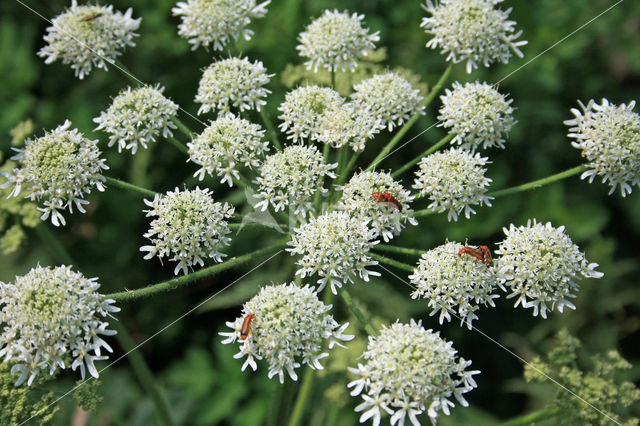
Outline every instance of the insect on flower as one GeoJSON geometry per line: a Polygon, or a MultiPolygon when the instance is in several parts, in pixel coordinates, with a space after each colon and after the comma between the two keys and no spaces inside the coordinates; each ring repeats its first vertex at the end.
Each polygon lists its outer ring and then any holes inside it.
{"type": "Polygon", "coordinates": [[[252,313],[247,315],[244,319],[240,334],[241,336],[241,340],[246,340],[251,330],[251,323],[255,315],[252,313]]]}
{"type": "Polygon", "coordinates": [[[81,19],[83,21],[91,21],[103,15],[102,14],[101,12],[96,12],[81,19]]]}
{"type": "Polygon", "coordinates": [[[459,250],[458,256],[462,256],[464,254],[468,254],[483,262],[484,264],[488,264],[492,263],[491,253],[488,247],[482,244],[479,248],[468,247],[464,247],[459,250]]]}
{"type": "Polygon", "coordinates": [[[387,192],[374,192],[372,195],[375,200],[389,204],[391,204],[398,208],[398,210],[402,211],[402,205],[394,196],[387,192]]]}

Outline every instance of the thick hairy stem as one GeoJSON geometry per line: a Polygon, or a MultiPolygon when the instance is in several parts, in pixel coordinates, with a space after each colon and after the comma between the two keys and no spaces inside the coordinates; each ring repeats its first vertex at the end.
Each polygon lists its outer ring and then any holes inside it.
{"type": "MultiPolygon", "coordinates": [[[[416,114],[409,119],[387,145],[382,150],[367,168],[366,170],[369,171],[373,169],[385,158],[386,158],[391,151],[408,131],[415,123],[422,114],[416,114]]],[[[429,105],[440,91],[447,80],[452,70],[453,64],[450,64],[445,71],[439,80],[422,103],[421,105],[425,107],[429,105]]]]}
{"type": "Polygon", "coordinates": [[[166,139],[181,152],[188,155],[188,147],[173,136],[171,136],[166,139]]]}
{"type": "Polygon", "coordinates": [[[123,189],[140,194],[144,195],[146,197],[151,197],[153,198],[156,194],[156,192],[118,179],[106,176],[106,180],[107,184],[123,189]]]}
{"type": "Polygon", "coordinates": [[[159,420],[165,425],[170,426],[174,424],[171,415],[171,411],[167,401],[160,388],[155,381],[152,373],[141,354],[137,349],[133,340],[121,323],[118,321],[114,321],[110,324],[117,332],[116,337],[122,348],[126,353],[134,373],[142,386],[151,398],[156,410],[159,420]]]}
{"type": "Polygon", "coordinates": [[[127,301],[150,296],[177,288],[201,278],[213,275],[220,272],[236,267],[255,259],[260,256],[268,255],[282,250],[287,246],[284,242],[266,248],[260,249],[250,253],[237,257],[232,258],[222,263],[198,270],[189,274],[151,285],[135,290],[129,290],[108,294],[103,297],[119,301],[127,301]]]}
{"type": "Polygon", "coordinates": [[[487,196],[498,197],[526,191],[540,187],[544,185],[558,181],[581,173],[587,170],[587,165],[580,165],[562,172],[537,180],[516,186],[488,193],[487,196]]]}
{"type": "Polygon", "coordinates": [[[271,120],[268,116],[264,108],[260,108],[260,115],[266,128],[268,134],[270,139],[278,151],[280,151],[283,149],[281,144],[279,140],[273,124],[271,120]]]}
{"type": "Polygon", "coordinates": [[[193,133],[191,131],[181,120],[174,116],[174,117],[171,118],[172,122],[176,125],[181,132],[191,140],[194,139],[193,133]]]}
{"type": "MultiPolygon", "coordinates": [[[[353,300],[349,292],[346,287],[348,284],[339,290],[339,294],[343,299],[349,310],[351,311],[361,324],[367,333],[371,336],[376,336],[378,335],[377,331],[373,328],[367,319],[357,306],[353,300]]],[[[330,291],[329,289],[324,291],[330,291]]]]}
{"type": "Polygon", "coordinates": [[[416,164],[423,158],[426,157],[434,152],[444,145],[451,141],[455,136],[455,134],[450,134],[443,138],[435,144],[419,155],[404,165],[392,173],[392,177],[396,178],[396,177],[401,175],[416,164]]]}
{"type": "Polygon", "coordinates": [[[541,421],[558,416],[561,412],[561,408],[550,408],[541,410],[518,417],[507,421],[500,424],[500,426],[520,426],[534,424],[541,421]]]}
{"type": "Polygon", "coordinates": [[[46,223],[41,223],[34,228],[42,240],[48,245],[57,261],[61,262],[68,266],[74,265],[77,268],[71,256],[70,255],[47,226],[46,223]]]}
{"type": "Polygon", "coordinates": [[[412,272],[414,271],[414,267],[410,265],[388,258],[384,256],[369,252],[368,255],[371,258],[378,261],[405,271],[412,272]]]}
{"type": "Polygon", "coordinates": [[[299,426],[301,423],[313,385],[315,374],[314,370],[307,366],[298,393],[291,415],[289,419],[288,426],[299,426]]]}
{"type": "Polygon", "coordinates": [[[374,246],[373,245],[373,249],[378,251],[382,251],[394,253],[411,255],[420,256],[425,252],[425,250],[409,248],[395,246],[384,244],[379,244],[374,246]]]}

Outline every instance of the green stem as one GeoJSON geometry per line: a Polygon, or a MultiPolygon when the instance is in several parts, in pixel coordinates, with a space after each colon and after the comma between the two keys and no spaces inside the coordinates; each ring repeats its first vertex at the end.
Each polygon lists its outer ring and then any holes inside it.
{"type": "Polygon", "coordinates": [[[336,183],[337,186],[344,184],[348,176],[348,175],[354,166],[356,162],[362,151],[358,151],[353,154],[350,160],[347,164],[343,172],[338,177],[338,179],[336,183]]]}
{"type": "Polygon", "coordinates": [[[424,250],[409,248],[395,246],[384,244],[380,244],[373,246],[374,251],[375,250],[389,252],[394,253],[411,255],[420,256],[425,252],[424,250]]]}
{"type": "Polygon", "coordinates": [[[404,165],[392,173],[392,177],[396,177],[401,175],[416,164],[423,158],[431,154],[437,150],[444,145],[451,141],[455,136],[455,134],[450,134],[443,138],[435,144],[419,155],[404,165]]]}
{"type": "Polygon", "coordinates": [[[57,260],[63,263],[68,266],[73,265],[77,267],[74,262],[72,258],[61,243],[57,239],[50,229],[49,229],[45,223],[41,223],[34,228],[40,237],[49,247],[53,253],[57,260]]]}
{"type": "Polygon", "coordinates": [[[368,256],[375,260],[379,260],[378,261],[405,271],[412,272],[414,271],[414,268],[411,266],[402,262],[397,261],[393,259],[388,258],[384,256],[369,252],[368,256]]]}
{"type": "Polygon", "coordinates": [[[121,323],[117,320],[110,323],[117,332],[116,337],[123,350],[128,358],[134,373],[142,386],[150,396],[155,407],[159,418],[162,424],[172,426],[174,423],[171,417],[171,411],[167,401],[160,388],[154,379],[152,373],[143,357],[138,350],[133,340],[121,323]]]}
{"type": "MultiPolygon", "coordinates": [[[[376,336],[379,334],[377,332],[371,325],[364,315],[357,306],[353,300],[349,291],[346,287],[341,288],[339,292],[340,295],[343,299],[349,310],[351,311],[361,324],[367,333],[371,336],[376,336]]],[[[330,291],[329,289],[324,291],[330,291]]]]}
{"type": "Polygon", "coordinates": [[[335,70],[332,69],[331,72],[331,88],[334,90],[336,90],[336,87],[335,70]]]}
{"type": "Polygon", "coordinates": [[[500,426],[520,426],[533,424],[539,421],[555,417],[561,413],[561,409],[557,407],[556,408],[544,409],[515,418],[509,420],[500,424],[500,426]]]}
{"type": "MultiPolygon", "coordinates": [[[[375,168],[383,159],[387,157],[389,153],[415,123],[421,115],[419,113],[411,117],[391,140],[383,149],[367,168],[366,170],[369,171],[375,168]]],[[[421,106],[427,107],[433,100],[440,91],[447,80],[454,65],[450,64],[445,71],[439,80],[421,104],[421,106]]]]}
{"type": "Polygon", "coordinates": [[[267,114],[264,108],[260,108],[260,115],[267,130],[269,137],[278,151],[280,151],[283,149],[278,138],[275,128],[271,120],[267,114]]]}
{"type": "Polygon", "coordinates": [[[193,133],[190,130],[183,122],[176,117],[172,117],[172,122],[177,126],[179,130],[183,133],[190,139],[194,139],[193,133]]]}
{"type": "Polygon", "coordinates": [[[103,297],[119,301],[127,301],[139,298],[146,297],[162,292],[168,291],[204,277],[213,275],[220,272],[233,268],[262,256],[268,255],[280,251],[286,247],[286,243],[280,243],[273,246],[263,248],[241,256],[232,258],[222,263],[207,267],[183,276],[178,277],[162,282],[134,290],[129,290],[108,294],[103,297]]]}
{"type": "Polygon", "coordinates": [[[416,211],[413,213],[413,217],[415,218],[427,216],[432,215],[437,213],[433,210],[429,208],[427,208],[425,209],[416,211]]]}
{"type": "MultiPolygon", "coordinates": [[[[263,227],[276,230],[270,224],[255,222],[248,222],[246,223],[236,223],[228,224],[229,228],[231,229],[252,228],[259,227],[263,227]]],[[[278,226],[284,229],[287,229],[289,225],[281,223],[277,223],[278,226]]]]}
{"type": "MultiPolygon", "coordinates": [[[[315,195],[314,204],[314,209],[318,214],[319,212],[318,211],[320,206],[321,196],[321,192],[322,191],[318,190],[315,195]]],[[[328,144],[324,144],[323,153],[324,163],[327,164],[328,162],[329,155],[330,151],[330,145],[328,144]]],[[[324,184],[324,179],[323,181],[323,186],[324,184]]]]}
{"type": "Polygon", "coordinates": [[[580,165],[559,173],[540,179],[513,187],[488,193],[485,195],[491,196],[496,198],[499,197],[529,190],[534,189],[547,184],[552,183],[571,176],[582,173],[587,170],[587,165],[580,165]]]}
{"type": "Polygon", "coordinates": [[[141,194],[145,196],[152,197],[156,196],[156,192],[141,187],[118,179],[106,176],[106,182],[112,186],[127,190],[141,194]]]}
{"type": "Polygon", "coordinates": [[[303,417],[309,396],[310,396],[315,376],[315,371],[308,367],[305,371],[295,404],[288,422],[288,426],[296,426],[300,425],[303,417]]]}
{"type": "Polygon", "coordinates": [[[178,150],[185,154],[189,154],[188,147],[173,136],[171,136],[166,139],[171,143],[171,144],[175,146],[178,150]]]}

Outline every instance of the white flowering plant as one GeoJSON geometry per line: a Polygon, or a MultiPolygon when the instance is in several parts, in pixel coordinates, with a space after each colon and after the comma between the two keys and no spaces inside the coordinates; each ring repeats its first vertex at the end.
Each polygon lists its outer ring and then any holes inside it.
{"type": "MultiPolygon", "coordinates": [[[[542,395],[516,380],[509,362],[522,362],[530,375],[538,345],[562,324],[611,349],[633,331],[636,290],[619,278],[640,265],[628,252],[636,249],[637,215],[617,219],[623,206],[638,206],[632,189],[640,185],[640,118],[632,94],[613,91],[600,101],[565,100],[547,110],[529,73],[525,91],[516,80],[546,54],[526,5],[507,6],[503,0],[400,0],[396,7],[357,1],[353,4],[211,0],[160,1],[155,9],[141,4],[121,12],[118,5],[80,4],[74,0],[41,29],[38,100],[16,97],[12,105],[32,105],[33,120],[19,123],[11,132],[11,147],[0,145],[0,250],[9,254],[0,273],[0,384],[12,382],[21,392],[0,389],[0,424],[48,420],[79,423],[101,419],[143,424],[369,424],[373,425],[478,424],[561,421],[558,405],[527,412],[543,405],[542,395]],[[49,394],[35,405],[23,397],[49,392],[44,383],[62,389],[74,373],[82,380],[53,402],[49,394]],[[509,384],[525,393],[528,403],[499,406],[509,384]],[[118,406],[117,390],[133,388],[134,378],[141,386],[118,406]],[[122,373],[129,358],[133,375],[122,373]],[[65,403],[72,392],[78,408],[65,403]],[[631,248],[617,249],[619,238],[631,248]],[[587,185],[597,179],[610,186],[587,185]],[[92,92],[91,103],[78,101],[92,92]]],[[[574,399],[571,410],[590,408],[605,420],[633,422],[634,405],[640,394],[632,385],[620,390],[620,405],[606,398],[606,386],[575,387],[583,381],[556,380],[552,371],[539,368],[544,383],[574,399]]],[[[595,99],[602,84],[582,86],[574,98],[595,99]]],[[[12,108],[0,124],[28,114],[12,108]]],[[[26,11],[48,13],[18,2],[26,11]]],[[[544,81],[558,92],[558,81],[544,81]]]]}

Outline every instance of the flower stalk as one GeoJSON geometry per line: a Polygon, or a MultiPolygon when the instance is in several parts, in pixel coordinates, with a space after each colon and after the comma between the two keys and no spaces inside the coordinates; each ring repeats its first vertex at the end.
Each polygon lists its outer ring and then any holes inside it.
{"type": "Polygon", "coordinates": [[[413,272],[414,270],[413,266],[388,258],[384,256],[373,253],[367,253],[373,259],[386,264],[408,272],[413,272]]]}
{"type": "Polygon", "coordinates": [[[455,134],[449,134],[443,138],[432,146],[416,157],[392,173],[392,177],[396,178],[404,173],[419,162],[423,158],[431,154],[452,140],[455,136],[455,134]]]}
{"type": "Polygon", "coordinates": [[[157,193],[153,191],[118,179],[106,176],[106,182],[111,185],[118,188],[141,194],[146,197],[154,197],[157,193]]]}
{"type": "Polygon", "coordinates": [[[377,336],[378,334],[362,312],[357,306],[353,300],[350,293],[346,286],[341,288],[339,292],[349,310],[353,313],[356,318],[361,324],[368,335],[373,336],[377,336]]]}
{"type": "Polygon", "coordinates": [[[380,251],[417,256],[421,256],[425,251],[420,249],[416,249],[396,246],[384,244],[379,244],[375,246],[374,245],[373,249],[380,251]]]}

